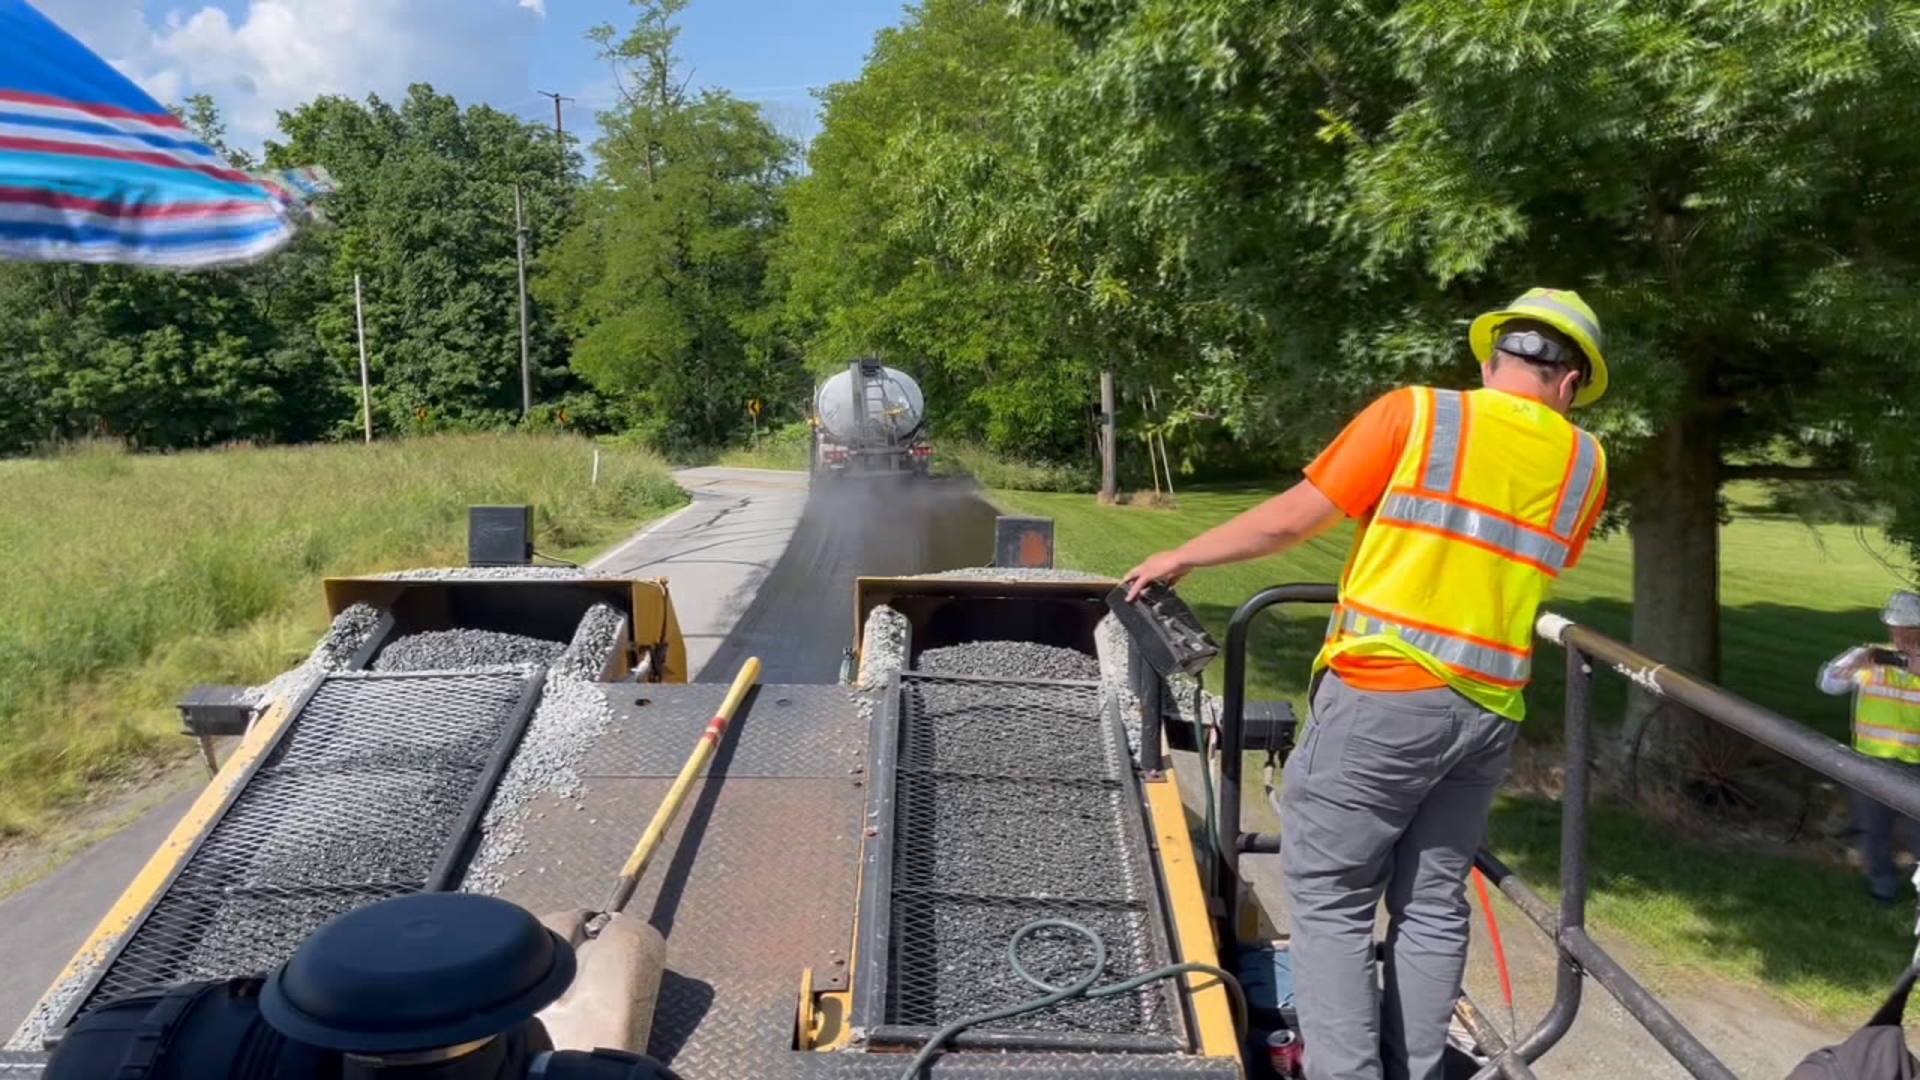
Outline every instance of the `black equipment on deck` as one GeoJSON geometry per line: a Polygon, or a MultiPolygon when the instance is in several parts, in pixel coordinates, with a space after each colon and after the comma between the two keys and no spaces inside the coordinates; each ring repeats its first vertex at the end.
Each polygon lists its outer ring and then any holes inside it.
{"type": "Polygon", "coordinates": [[[469,511],[469,565],[476,567],[499,566],[524,566],[532,563],[534,556],[533,507],[526,505],[514,506],[470,506],[469,511]]]}
{"type": "Polygon", "coordinates": [[[1107,604],[1138,647],[1143,659],[1164,677],[1180,674],[1191,675],[1202,671],[1218,653],[1219,649],[1190,607],[1162,582],[1151,582],[1130,602],[1127,597],[1129,586],[1124,582],[1107,597],[1107,604]]]}

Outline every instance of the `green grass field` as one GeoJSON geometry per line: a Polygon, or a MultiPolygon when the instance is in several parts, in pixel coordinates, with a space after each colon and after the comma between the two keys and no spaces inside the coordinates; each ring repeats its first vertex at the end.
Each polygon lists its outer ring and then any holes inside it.
{"type": "MultiPolygon", "coordinates": [[[[1630,936],[1656,964],[1677,963],[1764,985],[1823,1015],[1857,1022],[1872,1010],[1912,953],[1911,912],[1884,913],[1867,904],[1858,875],[1825,853],[1770,851],[1765,844],[1734,847],[1714,834],[1675,829],[1618,810],[1598,807],[1589,836],[1594,922],[1630,936]]],[[[1843,648],[1875,635],[1879,605],[1897,582],[1847,526],[1815,526],[1758,512],[1764,492],[1749,488],[1732,492],[1739,513],[1723,531],[1724,684],[1743,695],[1842,739],[1847,727],[1847,701],[1821,695],[1814,684],[1817,667],[1843,648]]],[[[1089,496],[995,490],[992,498],[1008,512],[1054,518],[1059,564],[1113,576],[1256,503],[1266,492],[1203,490],[1181,492],[1178,511],[1100,506],[1089,496]]],[[[1342,565],[1352,532],[1346,527],[1283,557],[1195,572],[1179,590],[1221,640],[1234,607],[1263,586],[1292,582],[1332,582],[1342,565]]],[[[1631,626],[1631,543],[1622,535],[1595,541],[1582,564],[1561,581],[1553,609],[1624,640],[1631,626]]],[[[1255,630],[1249,659],[1251,697],[1286,697],[1301,706],[1311,658],[1325,629],[1326,608],[1269,615],[1255,630]]],[[[1502,800],[1491,823],[1491,844],[1529,880],[1544,887],[1558,878],[1558,809],[1547,800],[1517,794],[1502,800]]],[[[1557,741],[1562,685],[1558,653],[1542,648],[1525,731],[1531,743],[1557,741]]],[[[1598,680],[1598,716],[1611,723],[1625,702],[1624,681],[1604,674],[1598,680]]],[[[1875,533],[1865,540],[1884,555],[1890,546],[1875,533]]]]}
{"type": "Polygon", "coordinates": [[[0,754],[0,837],[38,833],[64,804],[85,794],[90,785],[187,750],[172,703],[195,683],[257,684],[300,661],[327,624],[318,581],[323,576],[465,562],[465,508],[474,503],[532,503],[543,553],[578,560],[685,500],[661,461],[643,451],[603,446],[599,484],[590,484],[594,444],[581,439],[502,435],[446,437],[377,444],[132,456],[109,447],[87,447],[57,458],[0,462],[0,754]]]}

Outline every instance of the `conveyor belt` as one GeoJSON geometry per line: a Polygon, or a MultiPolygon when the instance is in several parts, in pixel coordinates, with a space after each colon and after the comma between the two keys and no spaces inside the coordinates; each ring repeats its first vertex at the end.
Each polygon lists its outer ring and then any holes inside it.
{"type": "MultiPolygon", "coordinates": [[[[668,964],[648,1052],[688,1080],[896,1080],[907,1059],[895,1053],[793,1051],[799,972],[810,967],[818,989],[847,988],[846,967],[853,938],[869,781],[869,736],[891,720],[863,721],[848,691],[833,685],[764,684],[747,700],[629,907],[668,936],[668,964]]],[[[536,912],[570,909],[599,899],[728,688],[723,684],[600,686],[614,717],[581,770],[583,790],[577,799],[540,795],[526,821],[525,844],[504,863],[501,896],[536,912]]],[[[1168,1080],[1179,1077],[1241,1078],[1237,1060],[1180,1054],[958,1053],[937,1059],[930,1080],[1168,1080]]]]}
{"type": "MultiPolygon", "coordinates": [[[[1041,918],[1070,920],[1100,933],[1109,951],[1103,985],[1173,962],[1123,728],[1116,716],[1102,715],[1098,684],[933,676],[910,672],[899,676],[891,717],[876,732],[874,798],[868,815],[879,831],[867,844],[852,1024],[877,1045],[923,1042],[933,1031],[965,1015],[1031,999],[1041,993],[1010,969],[1006,946],[1020,926],[1041,918]]],[[[1073,1003],[979,1026],[955,1041],[961,1047],[1160,1052],[1186,1050],[1176,990],[1165,979],[1135,993],[1073,1003]]],[[[1094,957],[1083,941],[1065,932],[1044,931],[1031,938],[1021,954],[1037,976],[1064,985],[1085,974],[1094,957]]]]}
{"type": "Polygon", "coordinates": [[[74,1017],[115,998],[180,982],[266,973],[286,959],[302,940],[327,919],[384,898],[457,885],[475,828],[538,700],[545,669],[515,668],[425,673],[342,673],[319,680],[183,864],[128,932],[53,1030],[62,1031],[74,1017]]]}

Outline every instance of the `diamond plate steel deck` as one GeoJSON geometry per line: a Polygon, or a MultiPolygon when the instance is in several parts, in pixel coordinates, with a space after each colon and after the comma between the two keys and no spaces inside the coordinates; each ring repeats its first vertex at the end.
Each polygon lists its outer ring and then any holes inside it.
{"type": "MultiPolygon", "coordinates": [[[[1019,927],[1042,918],[1071,920],[1098,933],[1108,948],[1102,984],[1117,982],[1173,961],[1123,730],[1116,717],[1103,713],[1097,684],[1008,681],[906,673],[896,677],[891,709],[876,729],[876,777],[869,817],[879,830],[867,854],[853,1022],[877,1043],[923,1042],[933,1031],[960,1017],[1031,999],[1038,991],[1010,969],[1005,948],[1019,927]],[[884,768],[895,745],[894,768],[884,768]]],[[[1056,1008],[982,1024],[957,1039],[956,1045],[1172,1052],[1187,1047],[1177,990],[1165,980],[1131,994],[1072,1002],[1056,1008]]],[[[1051,929],[1028,938],[1021,954],[1037,976],[1061,986],[1084,974],[1094,957],[1083,939],[1051,929]]]]}
{"type": "Polygon", "coordinates": [[[261,974],[282,963],[302,939],[329,918],[382,899],[451,885],[490,793],[537,700],[543,672],[521,669],[453,673],[339,674],[320,680],[169,881],[155,897],[54,1031],[106,1000],[183,981],[261,974]]]}
{"type": "MultiPolygon", "coordinates": [[[[702,782],[698,782],[628,910],[647,917],[668,936],[668,965],[648,1051],[688,1080],[896,1080],[907,1059],[895,1054],[793,1052],[801,970],[812,966],[818,983],[830,983],[852,947],[867,791],[865,769],[869,726],[838,687],[765,685],[742,708],[702,782]],[[743,764],[788,775],[748,775],[743,764]]],[[[621,710],[582,770],[584,791],[576,798],[538,797],[526,817],[522,850],[505,861],[500,895],[538,913],[598,904],[726,688],[716,684],[608,688],[653,703],[621,710]],[[669,762],[656,776],[613,775],[669,762]]],[[[939,1058],[929,1073],[933,1080],[1146,1080],[1242,1076],[1235,1062],[1174,1055],[962,1054],[939,1058]]]]}
{"type": "MultiPolygon", "coordinates": [[[[749,704],[760,719],[752,731],[742,732],[726,771],[730,777],[842,777],[865,764],[866,723],[858,718],[851,692],[837,686],[761,686],[749,704]]],[[[621,777],[676,777],[709,718],[714,714],[729,688],[726,684],[613,685],[604,688],[616,719],[581,772],[586,776],[621,777]]]]}

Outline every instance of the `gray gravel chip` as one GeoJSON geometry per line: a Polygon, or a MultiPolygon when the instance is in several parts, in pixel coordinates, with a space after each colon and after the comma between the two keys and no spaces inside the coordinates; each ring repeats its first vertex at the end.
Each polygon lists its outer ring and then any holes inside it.
{"type": "Polygon", "coordinates": [[[987,894],[1039,901],[1140,902],[1125,852],[1120,825],[1125,808],[1114,784],[1036,784],[1031,782],[906,774],[899,777],[896,795],[901,832],[894,870],[895,889],[956,894],[987,894]]]}
{"type": "Polygon", "coordinates": [[[561,643],[519,635],[467,629],[417,633],[394,640],[383,648],[372,664],[372,669],[381,672],[441,671],[526,664],[547,665],[556,660],[567,647],[561,643]]]}
{"type": "MultiPolygon", "coordinates": [[[[959,1017],[1031,1000],[1042,993],[1018,976],[1007,963],[1007,943],[1022,926],[1041,917],[1062,917],[1086,926],[1102,936],[1109,955],[1099,984],[1115,983],[1143,969],[1141,944],[1148,933],[1145,918],[1139,912],[1049,907],[1011,902],[921,906],[909,898],[895,900],[895,934],[914,943],[900,948],[895,971],[899,1023],[936,1028],[959,1017]]],[[[1097,1032],[1127,1034],[1164,1032],[1168,1025],[1156,983],[1135,992],[1067,1003],[1058,1007],[981,1025],[981,1029],[1097,1032]]],[[[1092,963],[1091,947],[1077,935],[1050,928],[1036,932],[1022,945],[1021,958],[1035,976],[1061,986],[1085,976],[1092,963]]]]}
{"type": "Polygon", "coordinates": [[[600,602],[589,609],[580,622],[572,639],[551,666],[560,677],[586,681],[598,681],[606,668],[626,620],[613,606],[600,602]]]}
{"type": "Polygon", "coordinates": [[[916,670],[930,674],[987,677],[1028,681],[1097,681],[1102,672],[1098,659],[1078,650],[1019,641],[979,641],[923,651],[914,662],[916,670]]]}
{"type": "Polygon", "coordinates": [[[417,581],[421,580],[444,581],[479,580],[542,580],[578,578],[588,576],[584,568],[556,566],[516,566],[512,567],[472,567],[420,568],[378,575],[381,579],[417,581]]]}

